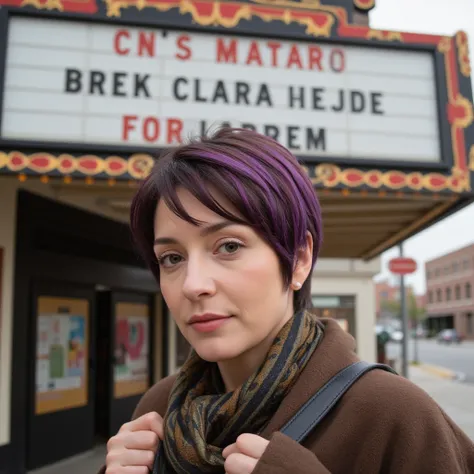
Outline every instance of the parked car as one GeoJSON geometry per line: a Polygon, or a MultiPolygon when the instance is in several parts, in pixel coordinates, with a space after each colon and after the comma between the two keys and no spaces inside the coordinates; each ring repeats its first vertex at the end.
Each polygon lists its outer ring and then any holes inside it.
{"type": "Polygon", "coordinates": [[[437,342],[440,343],[445,343],[447,344],[456,343],[458,344],[462,342],[462,336],[458,334],[456,330],[454,329],[445,329],[440,332],[437,337],[437,342]]]}

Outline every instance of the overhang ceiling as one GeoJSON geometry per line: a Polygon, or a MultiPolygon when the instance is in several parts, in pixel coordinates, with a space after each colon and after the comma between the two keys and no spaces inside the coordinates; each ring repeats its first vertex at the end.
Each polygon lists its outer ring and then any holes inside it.
{"type": "MultiPolygon", "coordinates": [[[[318,192],[323,212],[324,241],[320,257],[333,258],[355,258],[370,259],[426,227],[459,205],[459,198],[440,195],[432,195],[361,191],[353,192],[346,190],[318,190],[318,192]]],[[[86,197],[90,202],[92,195],[97,207],[105,212],[109,211],[115,215],[120,214],[126,220],[129,212],[130,202],[136,188],[136,183],[116,183],[113,187],[97,181],[93,185],[52,183],[58,200],[80,203],[81,199],[86,197]]]]}

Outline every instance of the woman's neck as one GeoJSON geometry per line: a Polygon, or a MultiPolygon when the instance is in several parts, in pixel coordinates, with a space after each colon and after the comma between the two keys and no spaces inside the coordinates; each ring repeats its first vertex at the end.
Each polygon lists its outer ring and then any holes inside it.
{"type": "Polygon", "coordinates": [[[264,361],[270,349],[275,338],[286,323],[292,316],[291,310],[289,313],[271,333],[260,343],[256,346],[241,354],[235,358],[218,362],[218,367],[227,392],[232,392],[242,385],[261,365],[264,361]]]}

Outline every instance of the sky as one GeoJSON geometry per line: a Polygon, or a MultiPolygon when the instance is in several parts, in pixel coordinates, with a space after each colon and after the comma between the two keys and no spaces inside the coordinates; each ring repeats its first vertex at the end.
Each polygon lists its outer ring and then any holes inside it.
{"type": "MultiPolygon", "coordinates": [[[[371,27],[377,29],[393,30],[447,35],[453,36],[458,30],[464,30],[469,36],[471,59],[474,68],[474,0],[376,0],[376,6],[370,15],[371,27]]],[[[470,244],[474,243],[474,204],[471,205],[407,240],[404,244],[404,256],[413,258],[417,261],[419,270],[406,278],[407,284],[413,285],[418,294],[424,293],[426,288],[425,282],[424,263],[429,260],[470,244]]],[[[382,256],[382,271],[375,280],[388,279],[397,284],[388,270],[388,260],[399,255],[398,247],[385,252],[382,256]]]]}

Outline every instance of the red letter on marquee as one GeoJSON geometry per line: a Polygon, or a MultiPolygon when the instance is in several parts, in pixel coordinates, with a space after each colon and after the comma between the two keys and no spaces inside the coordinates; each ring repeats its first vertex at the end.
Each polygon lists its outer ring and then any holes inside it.
{"type": "Polygon", "coordinates": [[[225,43],[223,38],[217,38],[216,46],[217,46],[216,62],[221,63],[219,62],[224,62],[228,63],[230,62],[235,64],[237,61],[237,40],[233,39],[230,41],[230,45],[226,47],[225,43]]]}
{"type": "Polygon", "coordinates": [[[182,142],[181,133],[182,135],[183,124],[182,120],[178,119],[168,119],[167,143],[167,144],[171,144],[174,143],[175,138],[177,143],[181,143],[182,142]]]}
{"type": "Polygon", "coordinates": [[[281,43],[269,41],[268,43],[267,41],[267,46],[271,49],[272,53],[272,67],[278,67],[278,57],[277,55],[278,51],[281,47],[281,43]]]}
{"type": "Polygon", "coordinates": [[[128,141],[129,139],[129,132],[135,129],[136,128],[134,124],[130,122],[135,122],[138,120],[138,116],[134,115],[124,115],[122,119],[122,140],[124,141],[128,141]]]}
{"type": "Polygon", "coordinates": [[[248,56],[246,62],[247,65],[251,65],[251,63],[256,61],[259,66],[263,66],[262,60],[259,49],[259,45],[256,41],[252,41],[251,45],[249,49],[248,56]]]}
{"type": "Polygon", "coordinates": [[[320,47],[318,46],[310,45],[309,48],[309,69],[311,70],[316,66],[319,71],[323,71],[323,68],[321,64],[322,56],[322,51],[320,47]]]}
{"type": "Polygon", "coordinates": [[[341,49],[336,48],[331,51],[330,58],[330,63],[331,69],[335,72],[343,72],[345,69],[345,55],[343,50],[341,49]]]}
{"type": "Polygon", "coordinates": [[[140,57],[144,56],[144,51],[146,51],[148,57],[155,57],[155,32],[139,32],[138,53],[140,57]]]}
{"type": "Polygon", "coordinates": [[[160,124],[157,118],[153,117],[146,117],[143,123],[143,136],[147,142],[154,142],[158,139],[160,132],[160,124]]]}
{"type": "Polygon", "coordinates": [[[119,55],[128,55],[130,52],[130,48],[122,48],[121,45],[121,39],[124,38],[130,39],[130,34],[128,30],[118,30],[115,35],[114,40],[114,51],[119,55]]]}
{"type": "Polygon", "coordinates": [[[292,45],[290,53],[288,59],[287,68],[290,68],[294,63],[300,69],[304,68],[303,67],[299,53],[298,48],[296,45],[292,45]]]}
{"type": "Polygon", "coordinates": [[[178,53],[176,53],[176,58],[182,60],[187,60],[191,59],[192,53],[191,49],[187,43],[189,43],[191,39],[188,35],[180,35],[177,40],[177,46],[181,51],[178,53]]]}

